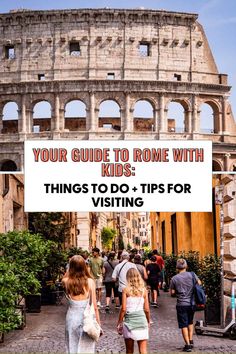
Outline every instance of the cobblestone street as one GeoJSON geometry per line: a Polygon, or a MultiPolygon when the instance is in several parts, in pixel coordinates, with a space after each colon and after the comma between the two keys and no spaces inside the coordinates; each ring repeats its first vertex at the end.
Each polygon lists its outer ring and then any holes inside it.
{"type": "MultiPolygon", "coordinates": [[[[27,314],[27,325],[25,329],[12,332],[5,336],[5,341],[0,347],[0,352],[5,354],[10,353],[65,353],[64,336],[64,321],[66,310],[66,304],[58,306],[43,306],[40,314],[27,314]]],[[[176,353],[181,352],[183,346],[183,342],[177,326],[175,310],[175,299],[170,298],[168,294],[162,292],[159,300],[160,308],[156,309],[151,309],[153,323],[151,327],[149,345],[149,353],[176,353]]],[[[106,314],[104,309],[100,310],[104,333],[97,346],[97,352],[102,353],[117,353],[125,351],[123,338],[116,333],[116,324],[118,315],[118,311],[113,308],[110,313],[106,314]]],[[[194,336],[195,347],[194,352],[205,353],[228,353],[232,354],[236,352],[236,342],[226,338],[211,336],[198,336],[194,336]]]]}

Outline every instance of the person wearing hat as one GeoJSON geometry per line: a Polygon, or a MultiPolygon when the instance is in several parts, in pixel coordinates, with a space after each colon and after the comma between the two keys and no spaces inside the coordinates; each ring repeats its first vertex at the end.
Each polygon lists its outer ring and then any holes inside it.
{"type": "Polygon", "coordinates": [[[178,274],[174,276],[171,280],[170,285],[170,290],[171,296],[177,296],[177,303],[176,307],[178,324],[181,330],[185,345],[183,349],[184,352],[191,352],[193,347],[193,321],[194,313],[191,302],[192,302],[193,291],[194,287],[193,282],[193,274],[197,282],[200,286],[201,283],[196,274],[192,272],[187,272],[187,263],[185,259],[181,258],[177,260],[176,267],[178,274]]]}
{"type": "Polygon", "coordinates": [[[123,251],[121,254],[121,261],[114,269],[112,276],[113,281],[117,281],[118,279],[118,293],[120,301],[120,305],[122,301],[122,293],[123,289],[125,289],[127,285],[127,282],[126,275],[129,269],[133,268],[137,269],[135,264],[131,262],[129,262],[129,258],[130,258],[129,254],[127,251],[123,250],[123,251]]]}

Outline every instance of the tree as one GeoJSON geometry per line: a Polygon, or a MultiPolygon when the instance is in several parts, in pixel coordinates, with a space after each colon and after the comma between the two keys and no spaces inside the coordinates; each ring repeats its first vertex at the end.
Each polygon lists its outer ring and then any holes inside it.
{"type": "Polygon", "coordinates": [[[62,212],[51,212],[47,213],[43,212],[44,213],[29,213],[29,229],[31,232],[41,234],[46,240],[50,240],[59,243],[64,243],[68,235],[68,222],[62,212]]]}
{"type": "Polygon", "coordinates": [[[105,248],[109,250],[112,248],[112,243],[116,235],[116,230],[113,229],[108,227],[105,227],[102,229],[101,236],[103,248],[105,248]]]}

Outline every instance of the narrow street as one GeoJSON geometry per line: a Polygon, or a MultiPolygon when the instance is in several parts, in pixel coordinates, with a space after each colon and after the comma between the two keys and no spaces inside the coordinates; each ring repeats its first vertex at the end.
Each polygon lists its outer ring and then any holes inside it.
{"type": "MultiPolygon", "coordinates": [[[[64,321],[66,310],[66,302],[58,306],[43,306],[40,314],[27,314],[27,327],[23,330],[18,330],[10,333],[5,336],[5,342],[0,345],[0,353],[22,353],[26,354],[31,353],[65,353],[64,336],[64,321]]],[[[175,299],[170,298],[168,294],[162,292],[159,300],[160,308],[151,308],[151,316],[153,323],[150,330],[149,353],[176,353],[181,352],[183,346],[183,342],[177,326],[175,310],[175,299]]],[[[97,353],[120,353],[125,351],[123,338],[116,333],[116,323],[119,310],[113,309],[107,314],[104,309],[100,310],[104,333],[97,346],[97,353]]],[[[236,352],[236,342],[226,338],[211,336],[198,336],[194,335],[195,348],[192,352],[207,353],[221,353],[232,354],[236,352]]],[[[201,314],[197,314],[197,317],[201,318],[201,314]]]]}

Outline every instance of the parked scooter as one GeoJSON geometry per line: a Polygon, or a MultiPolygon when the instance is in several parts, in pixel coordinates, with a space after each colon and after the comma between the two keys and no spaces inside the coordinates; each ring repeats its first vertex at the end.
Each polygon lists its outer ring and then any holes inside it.
{"type": "Polygon", "coordinates": [[[235,308],[235,286],[236,278],[225,278],[230,281],[231,281],[231,320],[229,324],[223,328],[219,328],[205,325],[203,321],[197,321],[195,325],[195,331],[197,335],[200,335],[204,333],[207,334],[222,334],[222,336],[227,335],[230,339],[235,340],[236,340],[236,329],[235,308]]]}

